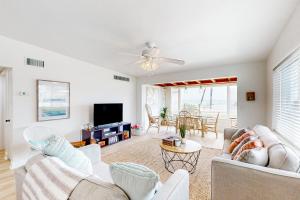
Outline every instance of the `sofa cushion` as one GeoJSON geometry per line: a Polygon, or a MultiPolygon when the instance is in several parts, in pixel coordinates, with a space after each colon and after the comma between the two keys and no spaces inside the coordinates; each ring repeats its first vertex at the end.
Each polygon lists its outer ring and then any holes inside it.
{"type": "Polygon", "coordinates": [[[247,132],[247,129],[245,128],[241,129],[239,129],[235,132],[231,138],[231,142],[235,141],[234,140],[238,138],[242,135],[247,132]]]}
{"type": "Polygon", "coordinates": [[[81,151],[75,148],[63,137],[55,135],[54,135],[47,139],[48,140],[48,144],[43,148],[43,153],[50,156],[54,156],[59,158],[63,161],[69,166],[74,168],[82,172],[87,174],[91,174],[93,173],[92,164],[89,158],[81,151]]]}
{"type": "Polygon", "coordinates": [[[268,153],[266,148],[258,147],[259,148],[250,149],[246,150],[241,153],[237,159],[239,161],[247,163],[252,164],[263,166],[266,166],[268,162],[268,153]]]}
{"type": "Polygon", "coordinates": [[[300,162],[300,160],[296,153],[288,147],[283,144],[279,143],[281,144],[275,144],[269,147],[268,149],[269,159],[269,163],[268,167],[285,170],[295,172],[299,172],[300,162]]]}
{"type": "Polygon", "coordinates": [[[258,140],[250,141],[248,142],[241,147],[238,152],[233,159],[236,160],[243,151],[252,149],[260,147],[263,147],[263,144],[261,140],[257,139],[258,140]]]}
{"type": "Polygon", "coordinates": [[[232,152],[231,157],[232,160],[238,152],[242,147],[243,145],[250,141],[256,140],[258,137],[256,136],[249,136],[247,137],[243,140],[236,146],[232,152]]]}
{"type": "Polygon", "coordinates": [[[157,188],[159,185],[159,175],[150,169],[142,165],[131,163],[112,163],[110,167],[111,172],[114,183],[124,190],[131,200],[149,200],[153,198],[157,188]]]}
{"type": "Polygon", "coordinates": [[[268,127],[260,125],[256,125],[253,129],[256,134],[263,143],[265,147],[268,147],[272,145],[280,143],[280,141],[276,136],[268,127]]]}
{"type": "Polygon", "coordinates": [[[227,154],[228,153],[232,153],[232,152],[237,145],[243,140],[247,137],[250,136],[255,135],[255,132],[253,131],[247,131],[247,132],[243,134],[238,138],[233,141],[228,148],[227,154]]]}

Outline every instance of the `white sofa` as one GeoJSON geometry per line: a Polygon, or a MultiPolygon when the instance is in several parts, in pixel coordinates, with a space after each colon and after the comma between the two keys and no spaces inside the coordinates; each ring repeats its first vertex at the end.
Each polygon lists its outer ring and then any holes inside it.
{"type": "MultiPolygon", "coordinates": [[[[232,160],[230,158],[225,152],[229,146],[232,135],[236,132],[236,129],[224,129],[224,151],[223,155],[216,157],[212,160],[212,166],[211,170],[212,174],[212,186],[211,190],[212,196],[212,200],[232,200],[230,199],[239,200],[300,200],[300,174],[284,170],[267,167],[264,167],[232,160]]],[[[269,130],[270,134],[266,136],[261,137],[262,141],[271,147],[274,143],[274,141],[280,142],[276,135],[269,130]]],[[[267,127],[258,127],[264,129],[267,127]]],[[[269,151],[269,160],[270,158],[270,149],[269,151]]]]}
{"type": "MultiPolygon", "coordinates": [[[[171,175],[169,179],[165,182],[158,192],[155,195],[153,200],[189,200],[189,173],[185,170],[178,170],[173,174],[171,175]]],[[[86,156],[88,156],[92,162],[93,166],[94,175],[98,176],[101,179],[107,182],[113,183],[112,177],[111,177],[109,169],[109,165],[101,161],[101,148],[97,144],[94,144],[83,147],[79,149],[84,152],[86,156]]],[[[24,178],[26,174],[26,170],[25,167],[21,167],[15,170],[15,172],[17,199],[21,200],[22,185],[24,178]]]]}

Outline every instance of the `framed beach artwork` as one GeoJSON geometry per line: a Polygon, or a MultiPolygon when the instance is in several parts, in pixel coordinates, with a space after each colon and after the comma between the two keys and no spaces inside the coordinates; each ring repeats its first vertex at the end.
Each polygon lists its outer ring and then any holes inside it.
{"type": "Polygon", "coordinates": [[[37,116],[37,121],[44,121],[64,119],[70,118],[70,83],[68,82],[64,82],[44,80],[37,80],[37,107],[38,111],[37,116]]]}

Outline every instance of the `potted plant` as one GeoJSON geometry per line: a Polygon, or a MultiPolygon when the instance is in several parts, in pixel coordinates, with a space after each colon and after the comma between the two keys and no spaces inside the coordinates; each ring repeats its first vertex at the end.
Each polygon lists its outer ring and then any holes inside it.
{"type": "Polygon", "coordinates": [[[168,108],[167,107],[163,107],[161,112],[160,115],[161,119],[162,117],[161,125],[166,125],[167,123],[167,112],[168,108]]]}
{"type": "Polygon", "coordinates": [[[181,125],[180,125],[179,129],[182,142],[182,144],[185,144],[186,140],[185,138],[186,132],[186,126],[187,125],[183,124],[181,125]]]}

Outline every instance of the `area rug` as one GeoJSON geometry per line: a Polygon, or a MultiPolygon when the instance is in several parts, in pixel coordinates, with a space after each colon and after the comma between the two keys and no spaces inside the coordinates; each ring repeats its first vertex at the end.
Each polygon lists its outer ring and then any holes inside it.
{"type": "MultiPolygon", "coordinates": [[[[162,182],[165,182],[172,174],[167,171],[164,167],[163,161],[161,157],[161,151],[159,145],[161,139],[154,139],[151,137],[139,137],[110,146],[102,149],[102,160],[107,163],[118,162],[132,162],[144,165],[159,173],[162,182]]],[[[195,200],[205,200],[210,199],[211,195],[211,161],[214,156],[221,154],[221,150],[207,148],[203,147],[198,162],[196,172],[190,176],[190,199],[195,200]]]]}

